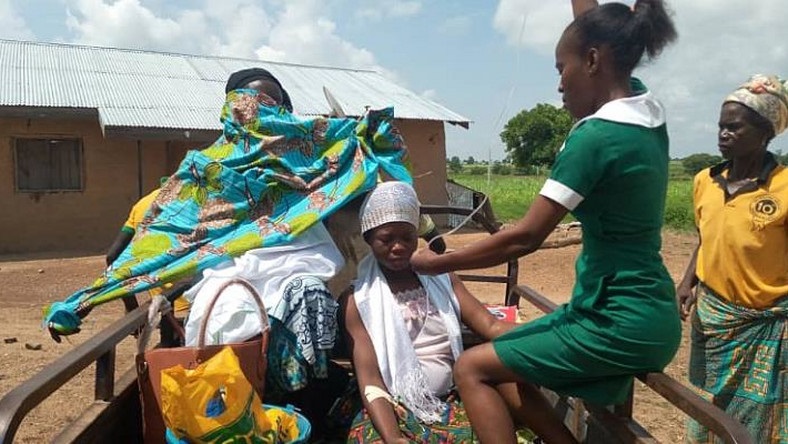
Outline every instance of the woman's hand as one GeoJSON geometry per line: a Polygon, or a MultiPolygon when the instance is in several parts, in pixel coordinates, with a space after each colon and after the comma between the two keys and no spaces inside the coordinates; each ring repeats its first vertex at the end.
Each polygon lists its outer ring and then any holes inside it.
{"type": "Polygon", "coordinates": [[[694,250],[689,262],[683,278],[676,289],[676,294],[680,317],[685,322],[693,306],[696,302],[697,295],[694,290],[700,282],[696,274],[697,258],[700,246],[700,243],[694,250]]]}
{"type": "Polygon", "coordinates": [[[428,248],[424,248],[417,250],[411,257],[410,262],[412,270],[418,273],[428,275],[432,275],[439,274],[439,272],[436,268],[436,263],[440,256],[436,253],[428,248]]]}
{"type": "Polygon", "coordinates": [[[573,9],[573,16],[576,18],[591,9],[598,7],[598,0],[573,0],[571,1],[573,9]]]}
{"type": "Polygon", "coordinates": [[[680,285],[676,291],[677,300],[679,308],[679,313],[682,320],[686,321],[692,309],[696,302],[697,298],[694,288],[686,285],[680,285]]]}

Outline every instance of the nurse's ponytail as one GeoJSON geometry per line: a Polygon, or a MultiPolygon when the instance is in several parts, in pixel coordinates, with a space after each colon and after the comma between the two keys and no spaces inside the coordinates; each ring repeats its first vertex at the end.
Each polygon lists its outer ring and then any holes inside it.
{"type": "Polygon", "coordinates": [[[606,45],[611,49],[616,69],[623,74],[629,74],[641,61],[646,53],[648,60],[657,57],[666,46],[678,37],[669,12],[662,0],[637,0],[632,8],[622,3],[606,3],[590,10],[577,17],[570,27],[575,27],[583,50],[606,45]]]}

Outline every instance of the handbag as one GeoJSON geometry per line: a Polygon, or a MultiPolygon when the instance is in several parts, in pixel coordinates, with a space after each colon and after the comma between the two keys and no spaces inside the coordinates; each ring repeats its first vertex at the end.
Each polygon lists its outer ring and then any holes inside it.
{"type": "MultiPolygon", "coordinates": [[[[279,422],[268,416],[258,395],[244,375],[238,359],[229,346],[225,346],[221,351],[191,371],[179,365],[163,370],[161,374],[161,409],[167,430],[166,439],[170,442],[179,443],[206,444],[258,442],[274,444],[292,439],[279,440],[279,422]]],[[[295,416],[284,417],[283,426],[291,425],[284,437],[297,436],[295,416]]]]}
{"type": "MultiPolygon", "coordinates": [[[[257,291],[248,281],[238,278],[234,278],[226,282],[219,288],[208,306],[200,327],[197,347],[156,348],[136,355],[136,366],[142,407],[144,443],[164,443],[166,430],[161,411],[161,374],[162,370],[179,365],[187,369],[194,369],[215,355],[226,347],[230,347],[238,358],[243,373],[261,399],[263,399],[267,366],[267,351],[270,326],[269,319],[261,298],[257,291]],[[261,334],[255,338],[240,343],[205,345],[205,333],[210,315],[218,299],[229,286],[240,285],[246,289],[258,305],[262,330],[261,334]]],[[[146,328],[152,327],[147,323],[146,328]]]]}

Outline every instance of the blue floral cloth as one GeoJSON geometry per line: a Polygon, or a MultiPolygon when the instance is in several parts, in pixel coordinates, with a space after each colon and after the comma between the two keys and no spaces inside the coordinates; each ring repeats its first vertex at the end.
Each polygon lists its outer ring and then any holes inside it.
{"type": "Polygon", "coordinates": [[[297,277],[287,284],[280,303],[268,310],[271,327],[269,339],[267,381],[266,388],[280,394],[295,391],[306,387],[310,378],[326,379],[328,375],[328,367],[329,355],[335,343],[337,329],[337,315],[338,305],[323,282],[315,277],[297,277]]]}
{"type": "Polygon", "coordinates": [[[352,199],[374,187],[381,169],[395,180],[413,182],[405,165],[406,151],[401,135],[393,125],[393,108],[370,111],[361,118],[304,118],[292,114],[255,90],[236,90],[228,93],[221,115],[223,134],[207,149],[188,152],[178,169],[163,185],[128,247],[93,284],[45,308],[44,322],[54,337],[78,332],[81,319],[96,305],[187,278],[251,249],[287,243],[352,199]]]}

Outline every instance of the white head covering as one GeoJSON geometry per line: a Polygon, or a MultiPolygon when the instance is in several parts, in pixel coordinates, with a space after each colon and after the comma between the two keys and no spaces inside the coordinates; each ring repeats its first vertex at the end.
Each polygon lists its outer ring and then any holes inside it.
{"type": "Polygon", "coordinates": [[[365,199],[360,210],[360,218],[361,232],[365,233],[370,230],[390,222],[407,222],[418,229],[420,213],[418,196],[412,186],[404,182],[395,181],[381,182],[365,199]]]}

